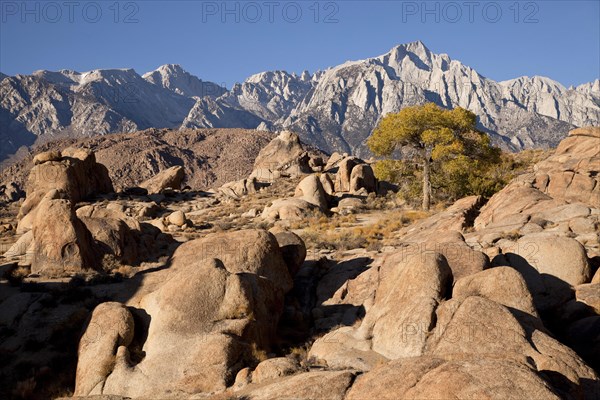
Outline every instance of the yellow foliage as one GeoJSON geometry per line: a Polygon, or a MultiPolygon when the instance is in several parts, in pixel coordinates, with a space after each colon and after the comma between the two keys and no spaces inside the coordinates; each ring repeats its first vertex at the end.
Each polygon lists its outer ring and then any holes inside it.
{"type": "Polygon", "coordinates": [[[375,163],[375,173],[378,179],[391,181],[400,185],[402,195],[409,197],[420,197],[419,186],[422,194],[430,186],[439,199],[451,200],[472,194],[491,195],[499,186],[493,175],[494,167],[501,163],[501,150],[491,146],[490,138],[485,134],[476,130],[476,117],[474,113],[461,108],[449,110],[443,109],[432,103],[420,106],[408,107],[395,114],[389,114],[381,120],[368,141],[368,145],[375,154],[382,156],[389,156],[402,149],[402,160],[383,160],[375,163]]]}

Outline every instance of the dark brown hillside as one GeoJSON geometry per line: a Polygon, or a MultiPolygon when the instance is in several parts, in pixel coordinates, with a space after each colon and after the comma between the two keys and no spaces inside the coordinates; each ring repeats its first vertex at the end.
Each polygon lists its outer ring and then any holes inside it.
{"type": "Polygon", "coordinates": [[[115,134],[75,139],[61,139],[33,146],[29,154],[21,157],[18,161],[14,158],[5,162],[0,175],[0,182],[15,182],[22,187],[31,166],[31,161],[34,155],[43,151],[63,149],[71,145],[88,148],[96,154],[96,160],[107,167],[116,190],[135,185],[153,176],[159,171],[175,165],[183,165],[186,173],[186,184],[195,189],[205,189],[219,186],[227,182],[239,179],[246,176],[251,172],[254,161],[259,151],[273,138],[273,134],[269,132],[239,129],[201,129],[177,131],[166,129],[150,129],[133,133],[115,134]]]}

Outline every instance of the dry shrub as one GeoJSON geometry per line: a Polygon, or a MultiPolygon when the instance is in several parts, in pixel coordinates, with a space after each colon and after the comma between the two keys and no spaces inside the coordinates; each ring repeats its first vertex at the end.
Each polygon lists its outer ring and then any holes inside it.
{"type": "Polygon", "coordinates": [[[265,350],[258,348],[257,344],[252,342],[250,350],[254,365],[258,365],[259,363],[268,359],[269,358],[267,353],[265,350]]]}
{"type": "Polygon", "coordinates": [[[289,357],[301,363],[305,362],[308,358],[309,348],[308,344],[303,346],[298,346],[290,348],[287,354],[287,357],[289,357]]]}
{"type": "Polygon", "coordinates": [[[8,272],[6,277],[11,284],[18,284],[22,282],[24,278],[25,278],[29,275],[31,271],[29,266],[17,266],[8,272]]]}
{"type": "Polygon", "coordinates": [[[427,212],[413,210],[399,211],[390,213],[375,223],[365,226],[357,225],[358,221],[355,215],[336,216],[330,219],[309,220],[304,223],[306,227],[300,234],[309,248],[316,249],[339,250],[349,250],[359,248],[376,251],[381,249],[385,240],[392,239],[395,233],[402,228],[428,216],[427,212]]]}

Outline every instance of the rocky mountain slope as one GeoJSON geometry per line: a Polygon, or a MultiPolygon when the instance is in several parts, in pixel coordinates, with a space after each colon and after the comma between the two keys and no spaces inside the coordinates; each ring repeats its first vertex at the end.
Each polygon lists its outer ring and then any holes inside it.
{"type": "Polygon", "coordinates": [[[5,184],[13,183],[23,189],[35,154],[46,151],[57,151],[70,146],[75,146],[88,149],[94,152],[97,160],[107,167],[115,189],[120,190],[137,185],[153,176],[162,170],[175,166],[184,167],[186,177],[184,183],[196,190],[206,190],[246,176],[252,171],[253,161],[261,150],[273,137],[273,133],[238,129],[189,129],[184,130],[150,129],[132,133],[68,139],[62,139],[34,146],[33,151],[0,172],[0,183],[5,184]]]}
{"type": "Polygon", "coordinates": [[[0,82],[0,122],[2,129],[0,140],[1,158],[13,153],[22,145],[32,145],[36,137],[60,134],[64,136],[85,136],[119,132],[129,132],[154,127],[178,127],[194,103],[194,99],[181,95],[145,80],[132,70],[97,70],[84,73],[64,70],[59,72],[39,71],[29,76],[18,75],[4,79],[0,82]]]}
{"type": "Polygon", "coordinates": [[[181,168],[165,170],[140,185],[151,192],[114,193],[108,170],[89,149],[72,147],[35,154],[26,186],[27,197],[12,216],[4,207],[0,243],[7,248],[0,263],[0,397],[21,399],[74,398],[255,399],[291,398],[329,400],[477,398],[496,399],[597,399],[600,395],[600,325],[599,150],[600,128],[572,130],[551,156],[537,164],[531,172],[521,175],[487,201],[477,196],[465,197],[439,213],[425,214],[405,207],[374,180],[370,165],[355,157],[333,154],[327,162],[309,154],[293,132],[282,132],[259,151],[249,176],[209,194],[182,189],[181,168]]]}
{"type": "Polygon", "coordinates": [[[304,141],[318,146],[329,152],[336,150],[366,155],[365,140],[381,117],[402,107],[432,101],[442,106],[468,108],[479,116],[480,127],[491,135],[497,144],[512,150],[536,147],[554,147],[571,127],[600,124],[600,80],[569,89],[550,79],[541,77],[525,77],[503,82],[496,82],[444,54],[434,54],[419,41],[398,46],[382,56],[342,64],[311,75],[307,71],[299,75],[282,71],[274,71],[257,74],[227,90],[214,83],[200,80],[176,65],[166,65],[141,76],[131,70],[97,70],[84,73],[63,70],[57,72],[39,71],[30,76],[18,75],[0,81],[0,159],[14,152],[21,146],[33,144],[37,136],[63,133],[69,135],[89,135],[131,131],[149,128],[205,128],[290,129],[298,132],[304,141]]]}
{"type": "Polygon", "coordinates": [[[568,90],[558,83],[546,78],[520,78],[514,81],[498,82],[485,78],[469,67],[443,54],[438,55],[431,52],[420,42],[395,47],[390,52],[379,57],[344,64],[326,71],[313,92],[290,117],[286,124],[295,127],[326,148],[342,148],[357,153],[364,149],[364,142],[381,116],[398,110],[402,107],[431,101],[446,107],[464,107],[478,114],[480,127],[490,133],[497,143],[513,149],[554,146],[560,141],[560,132],[565,132],[569,126],[580,126],[597,123],[600,113],[600,92],[585,93],[575,90],[568,90]]]}

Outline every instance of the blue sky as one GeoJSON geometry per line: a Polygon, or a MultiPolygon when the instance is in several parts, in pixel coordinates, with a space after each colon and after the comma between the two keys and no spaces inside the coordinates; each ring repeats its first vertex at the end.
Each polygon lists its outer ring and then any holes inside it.
{"type": "Polygon", "coordinates": [[[600,1],[443,1],[439,2],[405,1],[178,1],[33,1],[29,2],[0,0],[0,71],[8,74],[29,73],[38,69],[73,69],[81,71],[99,68],[133,68],[141,74],[166,63],[177,63],[200,78],[224,84],[228,87],[254,73],[277,69],[300,72],[305,68],[312,72],[347,61],[381,55],[397,44],[420,40],[434,52],[447,54],[474,68],[483,75],[496,80],[503,80],[525,75],[549,76],[567,86],[592,81],[600,76],[600,1]]]}

